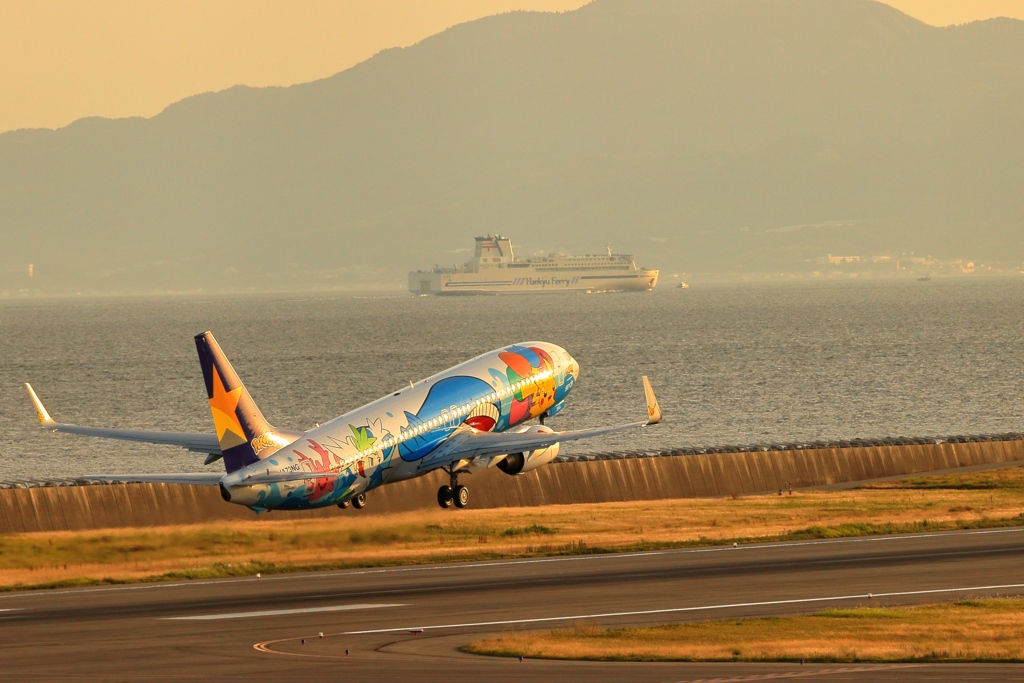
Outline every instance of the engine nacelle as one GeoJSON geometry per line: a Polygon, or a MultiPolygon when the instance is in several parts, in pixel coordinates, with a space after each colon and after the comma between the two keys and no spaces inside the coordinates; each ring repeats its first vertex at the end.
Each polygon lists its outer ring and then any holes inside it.
{"type": "MultiPolygon", "coordinates": [[[[516,475],[529,472],[549,463],[558,455],[560,444],[556,443],[548,447],[521,453],[509,454],[496,465],[504,473],[511,475],[516,475]]],[[[545,426],[535,425],[521,432],[530,434],[539,433],[553,433],[552,429],[545,426]]]]}

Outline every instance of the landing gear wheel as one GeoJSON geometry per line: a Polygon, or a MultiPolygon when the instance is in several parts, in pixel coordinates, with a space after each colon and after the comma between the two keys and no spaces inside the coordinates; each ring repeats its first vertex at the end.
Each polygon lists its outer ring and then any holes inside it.
{"type": "Polygon", "coordinates": [[[366,503],[366,498],[365,494],[359,494],[351,499],[352,504],[355,509],[361,509],[365,507],[366,503]]]}
{"type": "Polygon", "coordinates": [[[453,492],[451,486],[441,486],[438,490],[437,496],[438,504],[443,508],[449,508],[453,502],[453,492]]]}
{"type": "Polygon", "coordinates": [[[348,501],[342,501],[344,502],[340,502],[337,504],[339,508],[344,509],[348,508],[350,506],[350,502],[348,501]]]}
{"type": "Polygon", "coordinates": [[[453,492],[453,496],[455,505],[460,508],[464,508],[468,505],[469,499],[469,495],[468,488],[463,485],[457,485],[453,492]]]}

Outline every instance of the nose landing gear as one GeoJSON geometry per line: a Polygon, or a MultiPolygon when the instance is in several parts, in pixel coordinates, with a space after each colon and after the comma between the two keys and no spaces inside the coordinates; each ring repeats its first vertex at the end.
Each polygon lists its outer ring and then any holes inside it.
{"type": "Polygon", "coordinates": [[[438,505],[443,508],[448,508],[454,503],[456,507],[464,508],[468,505],[469,499],[469,492],[467,487],[463,485],[459,485],[457,480],[458,474],[452,470],[447,470],[450,477],[450,485],[445,485],[440,487],[437,494],[438,505]]]}

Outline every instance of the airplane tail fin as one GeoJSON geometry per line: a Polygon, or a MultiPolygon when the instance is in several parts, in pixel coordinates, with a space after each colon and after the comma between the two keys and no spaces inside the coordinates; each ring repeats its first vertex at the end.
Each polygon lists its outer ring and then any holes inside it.
{"type": "Polygon", "coordinates": [[[217,435],[227,472],[232,472],[266,457],[293,440],[276,436],[274,427],[265,419],[224,354],[211,332],[207,331],[195,336],[195,340],[217,435]]]}

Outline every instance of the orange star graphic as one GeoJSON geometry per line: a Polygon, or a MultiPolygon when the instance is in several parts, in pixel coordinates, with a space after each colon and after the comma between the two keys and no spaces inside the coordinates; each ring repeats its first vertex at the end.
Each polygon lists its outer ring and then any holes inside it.
{"type": "Polygon", "coordinates": [[[242,389],[239,387],[231,391],[226,391],[216,366],[213,370],[213,395],[209,400],[216,431],[222,448],[229,448],[246,442],[245,436],[236,412],[242,389]],[[236,438],[226,438],[229,431],[236,438]]]}

